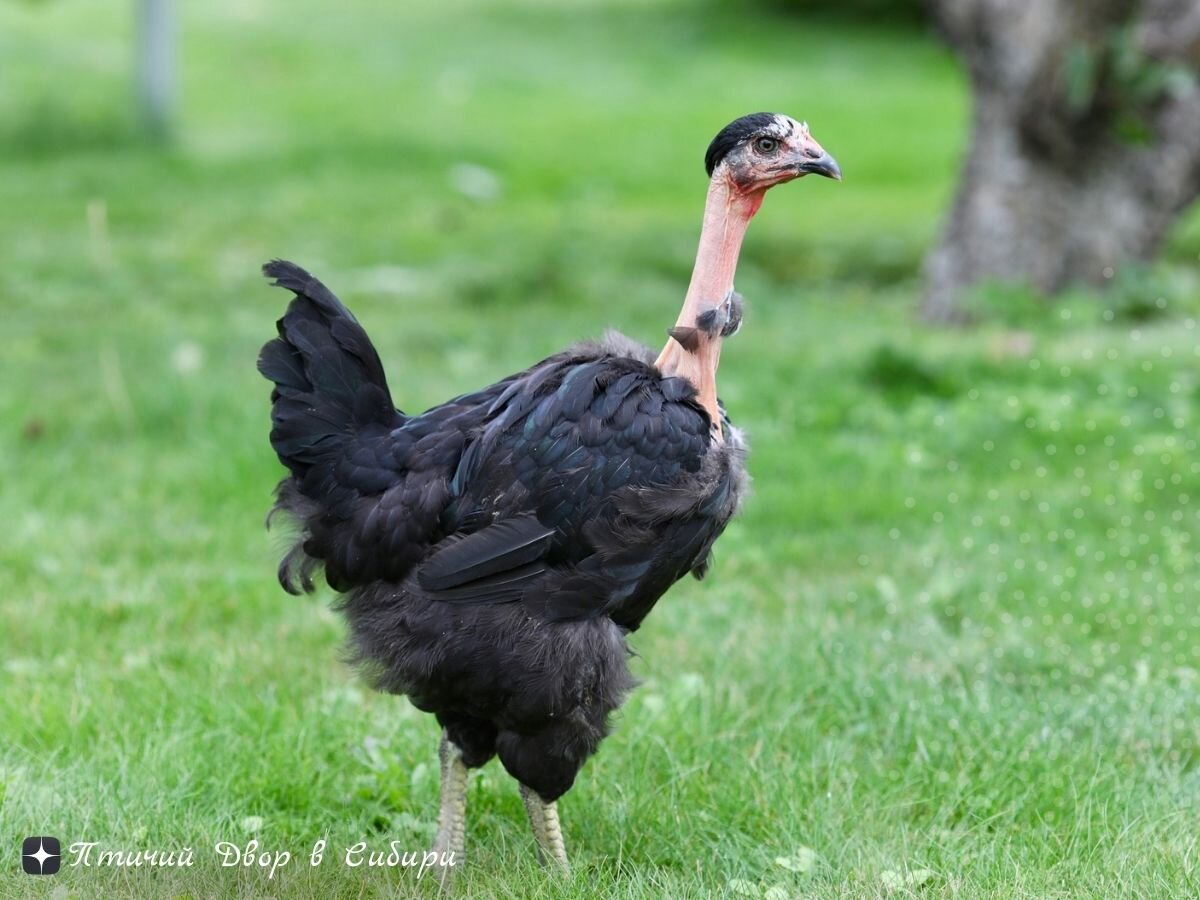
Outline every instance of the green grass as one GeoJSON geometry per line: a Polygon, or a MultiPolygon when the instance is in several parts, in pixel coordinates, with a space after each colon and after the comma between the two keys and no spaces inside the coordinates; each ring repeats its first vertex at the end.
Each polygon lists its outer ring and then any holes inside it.
{"type": "MultiPolygon", "coordinates": [[[[418,848],[428,841],[436,803],[436,725],[399,700],[367,692],[339,660],[343,628],[325,601],[285,597],[273,580],[280,542],[260,528],[279,469],[266,444],[267,389],[252,364],[286,298],[256,276],[261,260],[286,255],[316,270],[350,302],[380,346],[399,404],[415,410],[498,377],[609,325],[655,344],[673,319],[689,271],[703,193],[702,148],[732,116],[764,107],[803,116],[845,168],[845,184],[809,181],[774,192],[751,231],[738,286],[750,300],[746,328],[725,350],[721,393],[752,441],[756,495],[722,540],[709,581],[680,583],[634,638],[641,686],[561,807],[576,874],[559,884],[536,867],[515,786],[495,764],[472,777],[464,896],[708,896],[778,887],[771,896],[1181,896],[1197,894],[1200,687],[1198,373],[1196,289],[1136,280],[1110,305],[1081,294],[1053,311],[1010,292],[991,296],[980,325],[967,332],[924,331],[911,317],[920,255],[950,194],[967,105],[953,62],[923,35],[712,12],[661,2],[340,4],[223,1],[185,10],[183,125],[172,149],[144,145],[126,113],[127,9],[63,0],[0,6],[0,248],[0,461],[0,895],[432,896],[434,885],[405,872],[344,868],[336,849],[360,840],[418,848]],[[75,870],[36,882],[19,872],[18,840],[32,832],[124,849],[194,847],[197,865],[190,871],[75,870]],[[212,844],[253,838],[301,857],[323,836],[331,848],[319,869],[298,858],[276,878],[215,867],[212,844]],[[465,165],[485,167],[500,187],[491,201],[455,189],[465,165]]],[[[1200,229],[1192,218],[1169,251],[1176,262],[1197,259],[1200,229]]]]}

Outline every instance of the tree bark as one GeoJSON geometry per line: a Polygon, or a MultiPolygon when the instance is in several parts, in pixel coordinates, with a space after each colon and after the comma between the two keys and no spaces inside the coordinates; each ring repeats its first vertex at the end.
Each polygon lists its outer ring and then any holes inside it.
{"type": "Polygon", "coordinates": [[[948,42],[963,56],[973,91],[972,137],[954,203],[939,241],[926,260],[925,316],[947,322],[963,317],[963,297],[970,286],[989,281],[1022,282],[1047,295],[1073,282],[1104,283],[1123,262],[1150,259],[1158,252],[1172,224],[1200,192],[1200,0],[933,0],[936,16],[948,42]]]}

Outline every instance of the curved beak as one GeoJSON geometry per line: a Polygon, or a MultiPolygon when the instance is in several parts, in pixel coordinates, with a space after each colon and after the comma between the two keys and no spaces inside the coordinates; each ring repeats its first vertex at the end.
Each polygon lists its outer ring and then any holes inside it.
{"type": "Polygon", "coordinates": [[[805,160],[799,164],[798,168],[800,172],[808,174],[817,174],[838,181],[842,180],[841,170],[835,159],[829,154],[823,151],[819,157],[805,160]]]}

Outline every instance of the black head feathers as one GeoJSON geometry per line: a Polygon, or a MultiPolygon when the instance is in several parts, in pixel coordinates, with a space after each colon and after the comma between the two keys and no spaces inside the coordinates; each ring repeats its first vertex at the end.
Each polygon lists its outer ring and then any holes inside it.
{"type": "Polygon", "coordinates": [[[744,116],[730,123],[721,130],[709,145],[705,155],[705,165],[707,173],[710,177],[715,169],[730,151],[743,142],[777,122],[778,118],[775,114],[762,112],[744,116]]]}

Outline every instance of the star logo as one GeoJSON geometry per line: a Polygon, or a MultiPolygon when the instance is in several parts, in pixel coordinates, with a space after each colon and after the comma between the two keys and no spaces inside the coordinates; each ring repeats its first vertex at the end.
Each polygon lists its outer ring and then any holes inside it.
{"type": "Polygon", "coordinates": [[[27,837],[23,842],[22,851],[22,866],[25,873],[32,875],[53,875],[59,871],[61,862],[61,846],[58,838],[46,836],[27,837]]]}

